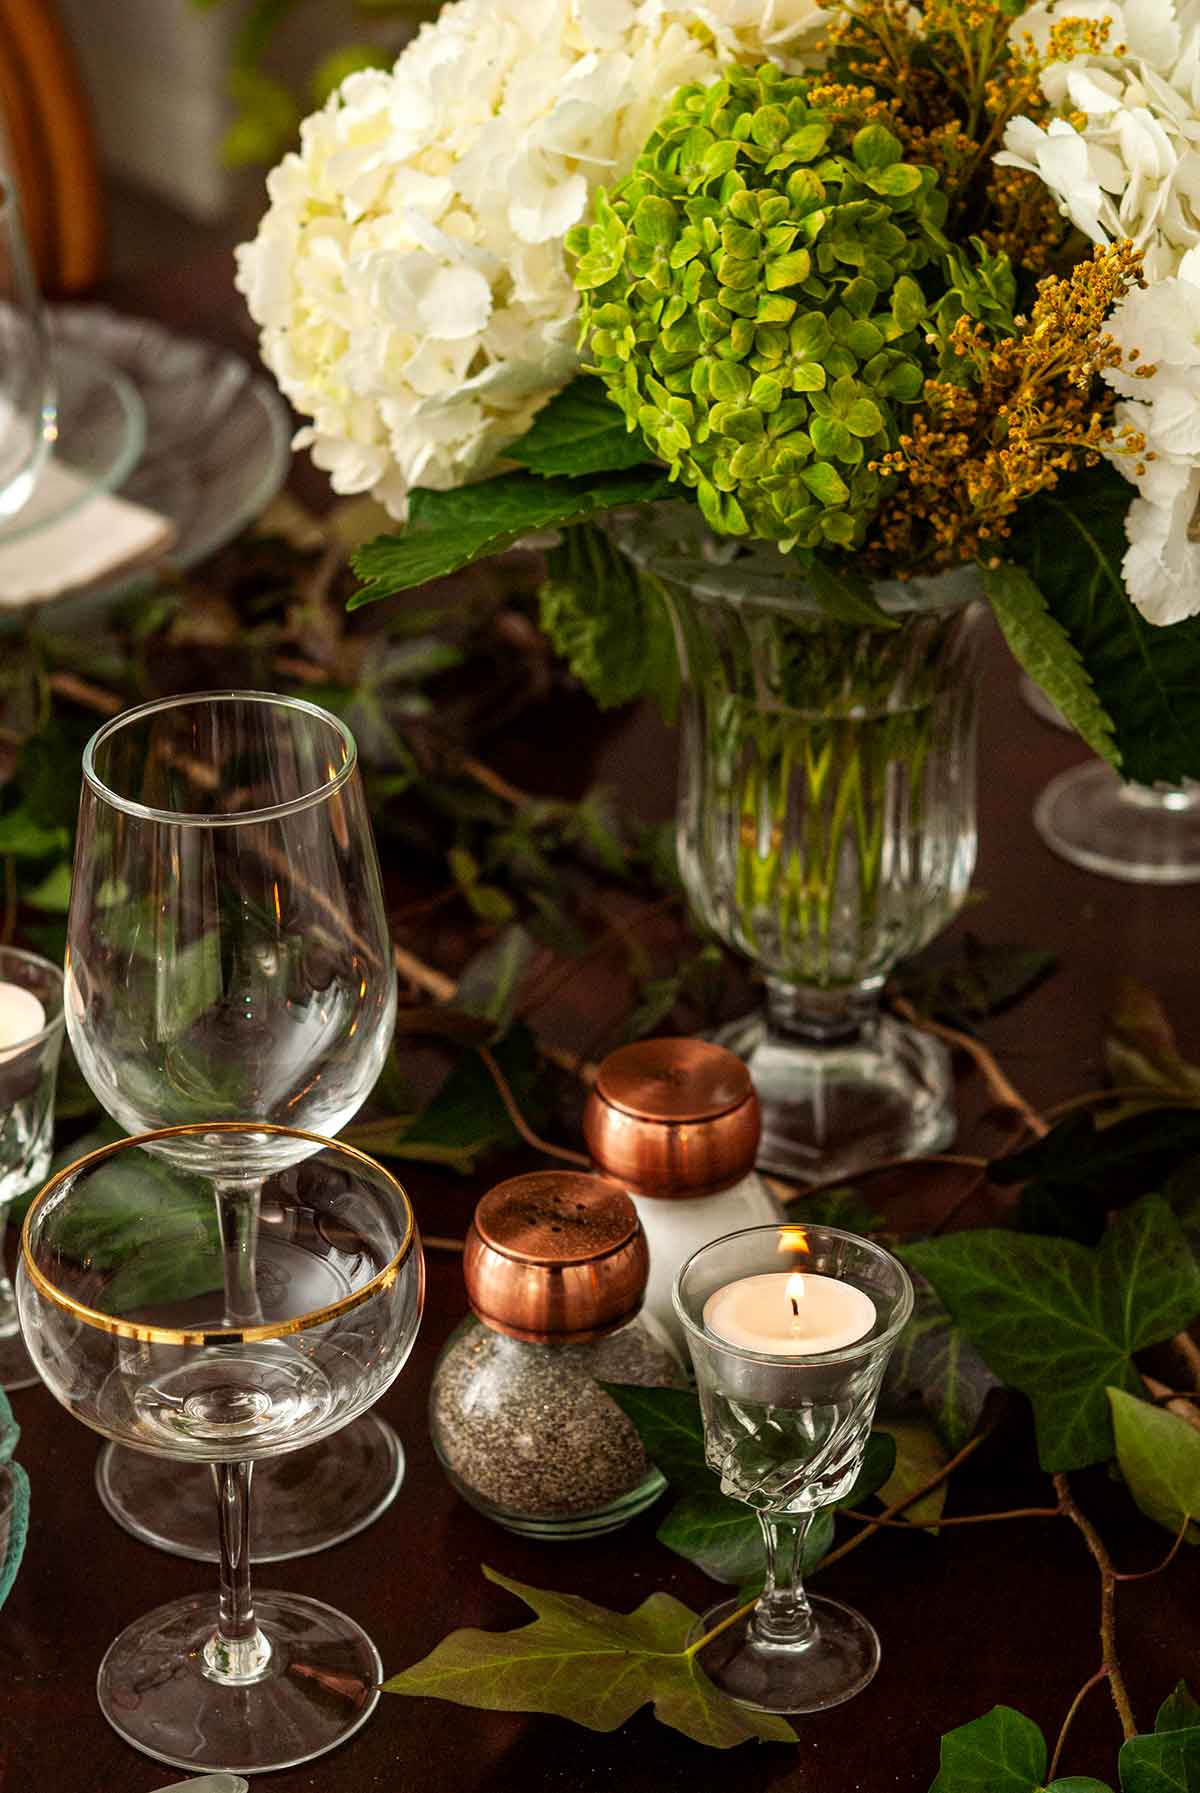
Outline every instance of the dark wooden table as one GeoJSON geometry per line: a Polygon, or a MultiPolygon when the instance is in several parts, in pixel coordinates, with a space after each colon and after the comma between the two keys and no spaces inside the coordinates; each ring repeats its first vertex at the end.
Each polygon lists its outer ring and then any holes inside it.
{"type": "MultiPolygon", "coordinates": [[[[1060,1520],[945,1531],[940,1539],[885,1531],[828,1573],[824,1586],[868,1612],[883,1638],[883,1665],[874,1683],[850,1705],[799,1724],[800,1742],[709,1753],[642,1714],[614,1735],[600,1736],[555,1719],[489,1714],[387,1696],[367,1727],[339,1752],[270,1779],[279,1793],[319,1788],[331,1793],[457,1793],[528,1788],[651,1793],[722,1786],[732,1793],[925,1793],[936,1773],[938,1734],[1003,1702],[1030,1713],[1053,1739],[1073,1693],[1097,1666],[1098,1578],[1082,1543],[1060,1520]]],[[[1061,953],[1061,969],[1036,995],[988,1026],[987,1037],[1024,1093],[1042,1106],[1097,1084],[1102,1017],[1121,973],[1155,986],[1169,1003],[1185,1048],[1200,1049],[1200,893],[1196,888],[1150,889],[1110,882],[1059,862],[1040,843],[1030,822],[1034,797],[1053,773],[1084,756],[1078,743],[1037,720],[1021,702],[1012,665],[997,643],[989,657],[980,744],[980,852],[975,904],[962,922],[986,940],[1045,944],[1061,953]]],[[[215,1585],[212,1570],[154,1552],[121,1533],[104,1515],[91,1484],[98,1440],[37,1388],[12,1397],[33,1488],[33,1522],[25,1564],[0,1619],[0,1793],[35,1788],[64,1793],[143,1793],[175,1777],[123,1745],[101,1717],[94,1700],[94,1670],[107,1643],[133,1617],[158,1602],[215,1585]]],[[[654,1512],[609,1539],[550,1547],[516,1539],[488,1524],[450,1493],[430,1449],[424,1409],[434,1354],[465,1309],[457,1259],[430,1254],[428,1307],[416,1351],[380,1409],[398,1426],[408,1451],[408,1480],[391,1510],[369,1532],[325,1554],[261,1571],[258,1582],[305,1592],[344,1608],[372,1631],[389,1673],[417,1660],[457,1625],[508,1626],[529,1615],[479,1574],[484,1561],[512,1577],[630,1608],[661,1587],[700,1609],[715,1595],[705,1577],[656,1544],[654,1512]]],[[[1121,1649],[1142,1727],[1197,1653],[1200,1561],[1187,1552],[1168,1575],[1121,1591],[1121,1649]]],[[[234,343],[241,335],[222,287],[224,260],[163,266],[158,277],[115,286],[107,300],[234,343]]],[[[1018,1411],[955,1480],[952,1510],[964,1512],[1045,1501],[1048,1487],[1033,1467],[1028,1417],[1018,1411]]],[[[650,717],[637,711],[609,739],[600,770],[626,802],[669,807],[669,740],[650,717]]],[[[1099,1473],[1074,1478],[1089,1510],[1115,1539],[1121,1567],[1145,1568],[1162,1556],[1165,1534],[1128,1516],[1128,1499],[1099,1473]]],[[[1105,1692],[1090,1694],[1060,1772],[1114,1777],[1119,1730],[1105,1692]]],[[[481,1186],[414,1170],[408,1180],[425,1230],[461,1234],[481,1186]]],[[[995,1146],[977,1075],[962,1080],[963,1139],[995,1146]]],[[[899,1207],[915,1216],[936,1187],[933,1172],[914,1170],[895,1187],[899,1207]]]]}

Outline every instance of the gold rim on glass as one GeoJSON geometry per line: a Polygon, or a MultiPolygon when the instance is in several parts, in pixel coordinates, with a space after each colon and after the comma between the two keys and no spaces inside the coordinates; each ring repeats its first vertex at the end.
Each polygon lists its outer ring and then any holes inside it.
{"type": "Polygon", "coordinates": [[[352,1147],[315,1134],[270,1123],[224,1122],[181,1124],[127,1137],[89,1152],[54,1175],[33,1199],[23,1221],[20,1252],[25,1272],[40,1295],[56,1307],[100,1331],[139,1342],[183,1346],[252,1343],[281,1338],[317,1327],[354,1309],[393,1284],[413,1248],[417,1234],[412,1205],[401,1183],[374,1159],[352,1147]],[[88,1307],[55,1287],[36,1264],[31,1248],[31,1224],[38,1212],[64,1182],[91,1166],[124,1151],[172,1138],[234,1132],[245,1134],[268,1134],[309,1142],[370,1168],[389,1183],[403,1205],[407,1225],[401,1247],[393,1259],[361,1288],[323,1308],[280,1322],[241,1328],[221,1328],[198,1331],[173,1329],[121,1320],[88,1307]]]}
{"type": "Polygon", "coordinates": [[[328,800],[346,783],[357,767],[357,746],[351,731],[336,715],[303,698],[246,690],[222,690],[194,693],[154,700],[120,712],[100,727],[85,746],[82,765],[84,779],[95,795],[111,807],[140,819],[171,826],[205,828],[243,826],[279,820],[328,800]],[[214,704],[232,702],[252,703],[297,711],[328,724],[342,742],[345,758],[321,786],[285,802],[257,809],[215,814],[197,814],[156,808],[125,797],[110,787],[96,769],[95,759],[98,748],[128,724],[168,710],[204,703],[214,704]]]}

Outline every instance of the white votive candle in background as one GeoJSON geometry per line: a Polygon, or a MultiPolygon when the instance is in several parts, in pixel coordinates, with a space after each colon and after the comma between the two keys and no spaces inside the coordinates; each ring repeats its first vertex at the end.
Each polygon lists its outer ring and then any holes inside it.
{"type": "Polygon", "coordinates": [[[802,1356],[839,1350],[860,1340],[870,1332],[877,1318],[873,1301],[853,1284],[820,1274],[775,1272],[746,1277],[726,1285],[710,1296],[703,1309],[704,1325],[716,1337],[743,1350],[782,1356],[802,1356]]]}
{"type": "Polygon", "coordinates": [[[19,1047],[42,1032],[46,1024],[44,1005],[32,992],[12,982],[0,981],[0,1055],[11,1056],[12,1049],[19,1047]]]}

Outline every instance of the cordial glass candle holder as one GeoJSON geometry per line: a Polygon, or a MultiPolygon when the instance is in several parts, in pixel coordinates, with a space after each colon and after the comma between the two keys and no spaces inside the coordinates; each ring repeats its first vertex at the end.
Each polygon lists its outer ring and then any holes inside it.
{"type": "Polygon", "coordinates": [[[806,1594],[800,1572],[804,1540],[815,1512],[846,1495],[859,1473],[885,1366],[912,1308],[912,1283],[899,1260],[872,1241],[829,1227],[783,1225],[736,1232],[699,1250],[678,1273],[673,1297],[694,1363],[703,1414],[706,1455],[725,1493],[756,1510],[764,1537],[765,1583],[758,1601],[743,1614],[735,1597],[704,1614],[693,1641],[714,1633],[697,1658],[714,1684],[745,1705],[785,1715],[819,1711],[850,1698],[871,1680],[879,1663],[879,1640],[867,1619],[839,1602],[806,1594]]]}
{"type": "Polygon", "coordinates": [[[495,1187],[480,1201],[467,1241],[463,1268],[473,1313],[451,1336],[434,1369],[429,1422],[436,1452],[453,1487],[468,1503],[509,1530],[525,1536],[560,1539],[586,1537],[614,1530],[653,1503],[666,1483],[647,1457],[636,1429],[601,1384],[682,1385],[684,1369],[665,1335],[640,1313],[647,1268],[646,1243],[631,1200],[611,1184],[587,1175],[554,1170],[521,1176],[495,1187]]]}
{"type": "Polygon", "coordinates": [[[754,1167],[761,1131],[760,1105],[746,1063],[715,1042],[683,1037],[639,1041],[612,1052],[601,1064],[584,1111],[583,1130],[596,1167],[626,1188],[642,1224],[651,1256],[644,1308],[665,1328],[682,1354],[687,1354],[684,1333],[671,1302],[675,1273],[696,1249],[734,1230],[781,1221],[784,1211],[754,1167]]]}

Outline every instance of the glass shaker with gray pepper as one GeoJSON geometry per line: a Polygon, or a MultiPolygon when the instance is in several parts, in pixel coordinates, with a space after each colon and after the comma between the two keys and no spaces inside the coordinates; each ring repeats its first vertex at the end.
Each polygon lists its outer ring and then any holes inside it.
{"type": "Polygon", "coordinates": [[[463,1270],[473,1314],[451,1335],[434,1368],[429,1420],[435,1450],[452,1485],[471,1505],[515,1533],[549,1539],[592,1536],[615,1529],[651,1505],[666,1484],[645,1454],[637,1431],[601,1383],[682,1386],[686,1380],[679,1357],[661,1328],[640,1314],[650,1259],[634,1205],[621,1189],[592,1175],[554,1170],[520,1176],[496,1186],[480,1201],[467,1239],[463,1270]]]}

